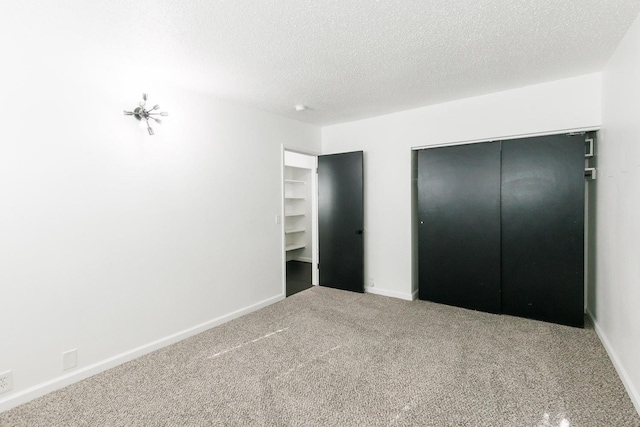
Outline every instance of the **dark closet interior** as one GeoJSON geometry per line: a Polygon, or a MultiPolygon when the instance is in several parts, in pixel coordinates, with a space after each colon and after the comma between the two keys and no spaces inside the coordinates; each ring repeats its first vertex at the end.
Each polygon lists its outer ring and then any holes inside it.
{"type": "Polygon", "coordinates": [[[529,138],[425,149],[417,152],[418,278],[420,299],[494,313],[503,313],[573,326],[584,326],[584,193],[585,135],[553,135],[529,138]]]}

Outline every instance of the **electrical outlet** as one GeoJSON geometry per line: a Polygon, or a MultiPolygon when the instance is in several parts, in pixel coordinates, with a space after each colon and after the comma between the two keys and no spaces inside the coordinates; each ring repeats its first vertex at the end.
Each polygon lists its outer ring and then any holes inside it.
{"type": "Polygon", "coordinates": [[[77,351],[76,349],[72,349],[62,354],[63,366],[63,370],[67,370],[73,368],[77,366],[77,351]]]}
{"type": "Polygon", "coordinates": [[[13,387],[12,371],[5,371],[7,372],[0,373],[0,394],[10,391],[13,387]]]}

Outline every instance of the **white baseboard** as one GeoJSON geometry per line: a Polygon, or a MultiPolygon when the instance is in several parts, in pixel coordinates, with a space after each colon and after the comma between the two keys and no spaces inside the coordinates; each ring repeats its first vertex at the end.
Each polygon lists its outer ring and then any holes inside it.
{"type": "Polygon", "coordinates": [[[5,411],[51,392],[62,388],[149,353],[203,332],[209,329],[282,300],[286,297],[283,293],[276,296],[216,318],[144,345],[140,346],[69,373],[60,376],[0,399],[0,413],[5,411]]]}
{"type": "Polygon", "coordinates": [[[388,290],[375,287],[365,287],[365,293],[369,293],[379,295],[407,300],[411,301],[414,299],[412,294],[388,290]]]}
{"type": "Polygon", "coordinates": [[[621,363],[614,350],[598,323],[595,317],[591,311],[587,309],[587,314],[593,323],[595,330],[619,376],[637,412],[640,414],[640,394],[631,381],[624,367],[621,363]]]}

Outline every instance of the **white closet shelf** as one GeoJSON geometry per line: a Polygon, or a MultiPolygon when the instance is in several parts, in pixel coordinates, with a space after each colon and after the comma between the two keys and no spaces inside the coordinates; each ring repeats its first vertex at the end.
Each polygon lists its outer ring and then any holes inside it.
{"type": "Polygon", "coordinates": [[[285,183],[296,184],[306,184],[306,181],[301,180],[289,179],[285,179],[284,181],[285,183]]]}
{"type": "Polygon", "coordinates": [[[306,200],[306,197],[285,197],[286,200],[306,200]]]}
{"type": "Polygon", "coordinates": [[[304,213],[289,213],[284,215],[286,216],[284,217],[289,217],[302,216],[306,216],[306,214],[304,213]]]}
{"type": "Polygon", "coordinates": [[[304,228],[290,228],[292,229],[287,229],[285,230],[285,234],[290,234],[304,232],[307,230],[304,228]]]}
{"type": "Polygon", "coordinates": [[[286,251],[291,251],[305,248],[306,245],[301,243],[302,244],[291,244],[286,246],[286,251]]]}

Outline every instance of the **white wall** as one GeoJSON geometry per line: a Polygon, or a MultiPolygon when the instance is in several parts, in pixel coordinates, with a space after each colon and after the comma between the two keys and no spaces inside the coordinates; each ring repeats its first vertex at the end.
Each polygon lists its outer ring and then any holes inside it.
{"type": "Polygon", "coordinates": [[[284,154],[284,164],[289,166],[293,166],[301,168],[311,169],[315,169],[317,162],[316,157],[314,156],[286,150],[284,154]]]}
{"type": "Polygon", "coordinates": [[[282,211],[281,143],[320,152],[320,128],[221,101],[171,85],[155,74],[103,56],[102,50],[79,45],[53,22],[45,32],[28,25],[27,15],[6,14],[0,21],[0,40],[4,40],[0,78],[0,300],[0,371],[13,370],[14,391],[0,395],[1,410],[243,313],[282,298],[282,229],[273,218],[282,211]],[[144,90],[149,91],[150,103],[159,103],[170,115],[151,138],[121,111],[135,108],[144,90]],[[62,373],[61,352],[77,348],[78,368],[62,373]]]}
{"type": "Polygon", "coordinates": [[[598,176],[596,183],[596,253],[595,287],[590,291],[596,298],[590,298],[589,311],[595,319],[597,330],[626,386],[638,411],[640,412],[640,204],[640,18],[638,18],[620,44],[603,71],[602,127],[596,153],[598,176]]]}
{"type": "Polygon", "coordinates": [[[324,154],[364,149],[365,187],[365,273],[367,278],[374,280],[375,286],[367,291],[411,300],[416,289],[412,286],[411,229],[411,148],[415,147],[473,140],[481,140],[544,132],[561,132],[567,130],[600,126],[600,73],[573,78],[431,106],[354,122],[322,128],[322,145],[324,154]]]}

